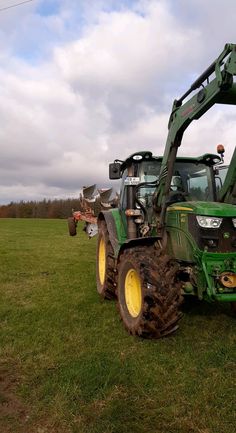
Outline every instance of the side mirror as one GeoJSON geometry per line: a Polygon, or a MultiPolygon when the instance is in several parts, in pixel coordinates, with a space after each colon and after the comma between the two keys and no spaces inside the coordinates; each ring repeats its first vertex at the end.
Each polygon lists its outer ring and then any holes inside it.
{"type": "Polygon", "coordinates": [[[109,166],[109,179],[114,180],[116,179],[120,179],[121,177],[121,167],[120,163],[116,163],[116,162],[114,163],[110,163],[109,166]]]}

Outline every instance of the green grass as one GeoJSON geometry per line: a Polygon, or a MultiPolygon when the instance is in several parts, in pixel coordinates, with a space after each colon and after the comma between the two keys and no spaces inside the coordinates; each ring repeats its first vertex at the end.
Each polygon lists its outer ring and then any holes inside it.
{"type": "Polygon", "coordinates": [[[0,427],[2,433],[137,433],[233,433],[235,426],[235,337],[235,321],[227,305],[210,305],[202,303],[191,303],[184,307],[185,313],[179,330],[174,336],[158,341],[143,340],[129,336],[124,329],[113,302],[101,302],[96,292],[95,275],[95,238],[89,241],[80,229],[78,237],[68,237],[66,220],[40,220],[0,219],[0,225],[0,427]]]}

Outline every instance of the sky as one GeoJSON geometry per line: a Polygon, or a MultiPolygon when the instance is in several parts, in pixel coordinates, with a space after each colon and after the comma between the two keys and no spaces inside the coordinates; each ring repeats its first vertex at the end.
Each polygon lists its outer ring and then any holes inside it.
{"type": "MultiPolygon", "coordinates": [[[[7,10],[2,9],[21,1],[13,0],[0,0],[0,205],[11,201],[52,199],[78,196],[82,186],[96,183],[100,187],[108,186],[108,164],[117,158],[124,159],[135,151],[150,150],[156,155],[163,155],[167,133],[167,126],[173,100],[183,94],[191,84],[218,56],[226,43],[236,43],[235,27],[236,17],[235,0],[112,0],[35,0],[7,10]]],[[[236,128],[235,121],[236,107],[219,105],[212,108],[199,120],[192,123],[186,132],[179,154],[192,156],[207,153],[215,153],[217,144],[223,143],[226,150],[226,162],[229,161],[235,147],[236,128]]]]}

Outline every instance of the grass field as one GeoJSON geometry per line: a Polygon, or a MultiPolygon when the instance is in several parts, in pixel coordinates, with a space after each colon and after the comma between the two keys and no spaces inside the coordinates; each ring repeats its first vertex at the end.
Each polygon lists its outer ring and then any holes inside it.
{"type": "Polygon", "coordinates": [[[227,305],[189,304],[184,306],[185,314],[179,330],[174,336],[158,341],[143,340],[129,336],[123,328],[118,316],[114,302],[101,302],[96,292],[95,277],[95,239],[88,241],[82,230],[76,238],[69,238],[67,231],[67,222],[63,220],[39,220],[1,219],[0,225],[0,433],[199,433],[235,433],[235,388],[236,378],[235,321],[227,305]]]}

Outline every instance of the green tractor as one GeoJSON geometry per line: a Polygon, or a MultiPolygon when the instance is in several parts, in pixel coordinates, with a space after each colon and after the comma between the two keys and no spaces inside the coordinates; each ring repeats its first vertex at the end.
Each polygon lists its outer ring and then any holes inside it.
{"type": "Polygon", "coordinates": [[[168,127],[169,131],[163,157],[154,156],[150,151],[136,152],[123,161],[115,160],[109,167],[109,179],[121,179],[120,199],[118,207],[101,211],[96,218],[98,229],[97,256],[97,291],[105,299],[117,298],[120,315],[127,330],[130,334],[150,338],[160,338],[174,332],[178,327],[178,322],[181,316],[181,306],[183,295],[214,302],[229,302],[235,309],[236,301],[236,151],[235,150],[224,181],[220,178],[224,149],[222,145],[218,145],[218,154],[206,154],[194,158],[188,157],[177,157],[177,151],[181,143],[184,131],[192,121],[199,118],[212,106],[217,103],[236,105],[236,85],[233,80],[236,75],[236,44],[227,44],[221,54],[180,99],[174,101],[168,127]]]}

